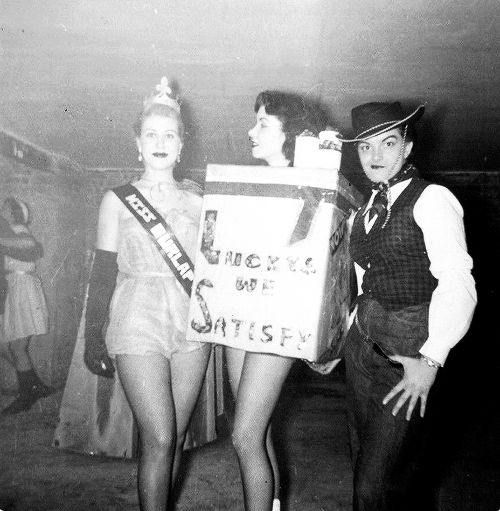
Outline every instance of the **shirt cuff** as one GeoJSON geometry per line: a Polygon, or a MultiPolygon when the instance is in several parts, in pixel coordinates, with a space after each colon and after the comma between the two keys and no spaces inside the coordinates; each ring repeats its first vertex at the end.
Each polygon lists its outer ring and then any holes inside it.
{"type": "Polygon", "coordinates": [[[419,351],[423,355],[428,357],[443,365],[445,362],[451,349],[450,347],[446,346],[442,346],[437,345],[430,339],[428,339],[419,351]]]}

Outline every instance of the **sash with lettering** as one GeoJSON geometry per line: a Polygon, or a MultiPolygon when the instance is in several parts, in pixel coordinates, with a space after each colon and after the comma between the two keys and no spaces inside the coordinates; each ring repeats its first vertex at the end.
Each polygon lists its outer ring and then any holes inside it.
{"type": "Polygon", "coordinates": [[[188,295],[191,295],[192,284],[194,276],[194,266],[189,257],[176,237],[171,228],[141,193],[132,184],[126,184],[113,189],[113,191],[148,233],[171,270],[188,295]]]}

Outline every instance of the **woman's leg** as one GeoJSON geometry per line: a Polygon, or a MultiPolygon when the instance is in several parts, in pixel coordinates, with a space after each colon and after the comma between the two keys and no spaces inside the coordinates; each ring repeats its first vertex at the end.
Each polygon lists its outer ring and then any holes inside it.
{"type": "MultiPolygon", "coordinates": [[[[392,364],[369,345],[356,337],[357,333],[351,331],[345,354],[346,372],[346,380],[349,426],[351,438],[351,451],[354,471],[353,484],[353,511],[372,511],[377,510],[394,511],[415,509],[413,505],[418,500],[409,494],[421,451],[422,429],[422,419],[415,413],[409,422],[401,412],[395,418],[392,414],[392,407],[382,405],[383,398],[403,377],[403,367],[392,364]]],[[[418,494],[425,493],[421,487],[418,494]]],[[[425,506],[417,509],[427,509],[425,506]]]]}
{"type": "Polygon", "coordinates": [[[248,352],[245,356],[237,395],[233,436],[233,442],[239,461],[244,491],[245,509],[249,511],[265,511],[271,509],[274,491],[274,481],[272,468],[266,446],[266,438],[271,417],[277,403],[284,382],[293,364],[294,359],[268,354],[252,353],[248,352]]]}
{"type": "Polygon", "coordinates": [[[31,336],[19,339],[9,342],[9,350],[11,354],[14,364],[16,371],[29,371],[33,368],[29,354],[29,345],[31,338],[31,336]]]}
{"type": "Polygon", "coordinates": [[[175,452],[176,434],[175,410],[171,385],[171,372],[169,360],[158,354],[149,355],[118,355],[116,359],[118,373],[126,395],[138,425],[140,440],[140,453],[138,473],[138,489],[141,511],[166,511],[171,485],[171,477],[173,460],[175,452]]]}
{"type": "Polygon", "coordinates": [[[172,392],[175,405],[177,430],[176,439],[176,447],[172,475],[172,483],[174,484],[177,478],[182,454],[183,446],[188,426],[202,387],[211,351],[211,345],[205,344],[198,350],[187,353],[178,353],[173,356],[171,362],[172,386],[172,392]]]}
{"type": "MultiPolygon", "coordinates": [[[[246,353],[247,351],[226,347],[226,357],[229,380],[234,398],[236,399],[241,375],[246,353]]],[[[266,448],[269,460],[271,464],[273,475],[274,484],[273,493],[273,498],[279,502],[280,496],[280,482],[279,467],[276,453],[272,439],[271,424],[270,424],[267,430],[266,437],[266,448]]]]}
{"type": "Polygon", "coordinates": [[[39,398],[49,396],[54,390],[45,385],[38,376],[33,366],[29,353],[29,344],[32,336],[30,336],[12,341],[8,344],[9,353],[17,375],[19,388],[18,397],[7,407],[1,413],[7,415],[15,414],[24,411],[29,410],[32,406],[39,398]]]}

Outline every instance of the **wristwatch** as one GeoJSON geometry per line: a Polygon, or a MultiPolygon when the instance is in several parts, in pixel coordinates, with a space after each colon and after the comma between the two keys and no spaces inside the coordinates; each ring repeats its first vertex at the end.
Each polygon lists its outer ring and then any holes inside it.
{"type": "Polygon", "coordinates": [[[424,360],[429,367],[440,368],[442,367],[442,364],[422,354],[420,354],[420,359],[424,360]]]}

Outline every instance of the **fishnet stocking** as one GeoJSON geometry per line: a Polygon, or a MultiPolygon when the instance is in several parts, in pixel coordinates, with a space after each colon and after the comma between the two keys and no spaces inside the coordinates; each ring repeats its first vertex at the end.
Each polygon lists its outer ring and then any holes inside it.
{"type": "MultiPolygon", "coordinates": [[[[226,347],[226,358],[230,385],[234,399],[236,399],[238,392],[239,384],[245,358],[246,352],[242,350],[226,347]]],[[[278,461],[272,438],[271,423],[267,429],[266,438],[266,449],[271,466],[273,475],[274,485],[273,493],[274,499],[280,499],[280,479],[278,461]]]]}
{"type": "Polygon", "coordinates": [[[243,485],[245,505],[246,511],[260,511],[271,510],[274,493],[274,477],[266,442],[271,417],[277,403],[284,382],[293,364],[293,359],[267,354],[249,353],[245,354],[237,395],[233,436],[233,443],[238,457],[243,485]]]}
{"type": "Polygon", "coordinates": [[[169,502],[172,484],[178,471],[182,450],[182,446],[188,424],[199,394],[209,356],[208,346],[199,350],[186,354],[173,355],[172,362],[158,354],[144,356],[138,355],[118,355],[117,360],[118,373],[128,400],[138,424],[141,448],[138,471],[138,488],[141,511],[165,511],[169,502]]]}

